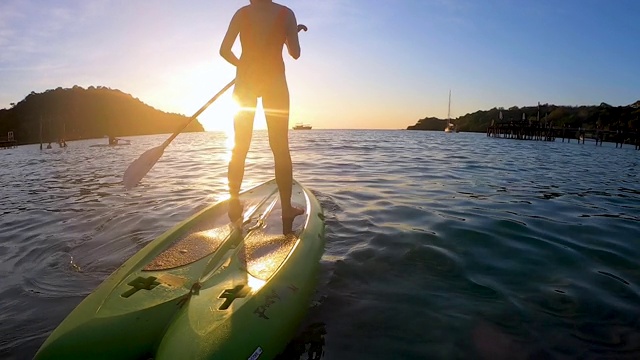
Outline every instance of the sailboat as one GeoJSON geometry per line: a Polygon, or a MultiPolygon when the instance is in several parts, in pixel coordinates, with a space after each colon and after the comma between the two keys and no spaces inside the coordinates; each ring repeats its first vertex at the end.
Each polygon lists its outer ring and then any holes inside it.
{"type": "Polygon", "coordinates": [[[444,131],[447,133],[456,132],[458,132],[456,126],[451,121],[450,115],[451,95],[451,89],[449,92],[448,115],[447,118],[447,124],[444,131]]]}
{"type": "Polygon", "coordinates": [[[42,116],[40,115],[40,146],[40,150],[44,149],[43,148],[43,143],[42,128],[43,130],[42,121],[42,116]]]}

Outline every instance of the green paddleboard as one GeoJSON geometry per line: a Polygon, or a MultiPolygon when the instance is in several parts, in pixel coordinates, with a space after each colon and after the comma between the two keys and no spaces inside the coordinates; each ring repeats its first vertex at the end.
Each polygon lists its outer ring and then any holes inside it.
{"type": "Polygon", "coordinates": [[[209,207],[178,225],[150,243],[128,260],[78,305],[52,333],[36,354],[37,359],[271,359],[281,352],[294,335],[307,309],[314,289],[320,258],[324,250],[324,219],[320,205],[311,192],[294,181],[292,203],[306,211],[291,221],[282,220],[277,184],[272,180],[240,194],[241,210],[226,200],[209,207]],[[232,222],[229,218],[230,209],[238,209],[239,218],[232,222]]]}

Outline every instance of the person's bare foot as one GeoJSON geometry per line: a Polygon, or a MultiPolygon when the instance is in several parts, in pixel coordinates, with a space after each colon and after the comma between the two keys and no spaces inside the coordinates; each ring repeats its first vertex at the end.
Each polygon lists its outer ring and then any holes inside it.
{"type": "Polygon", "coordinates": [[[235,222],[241,218],[243,211],[243,207],[238,197],[231,197],[229,200],[229,204],[228,213],[229,219],[233,222],[235,222]]]}
{"type": "Polygon", "coordinates": [[[304,209],[291,206],[291,207],[282,209],[282,217],[284,218],[288,218],[292,219],[296,217],[297,216],[304,214],[305,210],[304,209]]]}
{"type": "Polygon", "coordinates": [[[293,227],[293,220],[298,216],[304,214],[304,209],[294,207],[290,207],[288,210],[282,209],[282,217],[283,233],[285,236],[293,233],[292,225],[293,227]]]}

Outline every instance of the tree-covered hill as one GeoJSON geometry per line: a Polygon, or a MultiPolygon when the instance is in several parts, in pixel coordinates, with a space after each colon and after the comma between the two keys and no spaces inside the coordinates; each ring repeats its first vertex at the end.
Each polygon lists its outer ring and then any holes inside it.
{"type": "MultiPolygon", "coordinates": [[[[566,126],[574,128],[582,127],[588,129],[600,128],[604,130],[623,129],[640,129],[640,100],[632,105],[615,107],[602,102],[599,106],[562,106],[546,104],[520,108],[515,106],[508,109],[496,108],[467,114],[452,121],[460,131],[485,132],[492,121],[500,122],[500,113],[502,113],[502,122],[522,120],[524,114],[525,121],[537,121],[539,115],[542,122],[551,122],[555,128],[566,126]]],[[[430,117],[418,120],[416,124],[407,128],[409,130],[432,130],[443,131],[446,125],[446,120],[430,117]]]]}
{"type": "MultiPolygon", "coordinates": [[[[186,121],[187,117],[177,114],[160,111],[121,91],[99,86],[85,89],[77,85],[72,88],[60,88],[48,90],[42,93],[33,92],[10,108],[0,110],[0,138],[5,137],[8,131],[13,131],[18,144],[39,143],[42,134],[42,142],[53,142],[60,138],[71,140],[94,138],[100,138],[106,135],[123,136],[170,133],[175,131],[178,126],[186,121]]],[[[184,130],[188,132],[203,131],[202,125],[196,120],[184,130]]]]}
{"type": "Polygon", "coordinates": [[[414,125],[407,127],[407,130],[422,130],[439,131],[443,131],[447,124],[446,119],[441,119],[434,117],[426,117],[420,120],[414,125]]]}

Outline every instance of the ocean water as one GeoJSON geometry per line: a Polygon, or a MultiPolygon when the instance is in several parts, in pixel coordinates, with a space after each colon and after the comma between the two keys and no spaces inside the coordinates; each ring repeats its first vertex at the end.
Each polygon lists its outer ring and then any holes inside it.
{"type": "MultiPolygon", "coordinates": [[[[629,146],[618,150],[610,143],[598,148],[592,143],[533,142],[487,138],[483,134],[430,132],[313,130],[290,132],[295,177],[314,192],[325,210],[327,234],[316,293],[300,331],[283,358],[314,358],[306,350],[317,351],[326,359],[640,359],[640,152],[629,146]]],[[[167,136],[132,137],[130,147],[90,147],[107,140],[72,141],[66,149],[39,150],[36,144],[0,151],[0,359],[30,359],[48,335],[78,303],[136,251],[181,220],[225,196],[229,141],[224,133],[181,134],[138,188],[125,192],[120,181],[128,164],[149,148],[159,145],[167,136]]],[[[273,164],[265,131],[256,132],[246,168],[244,189],[273,178],[273,164]]]]}

